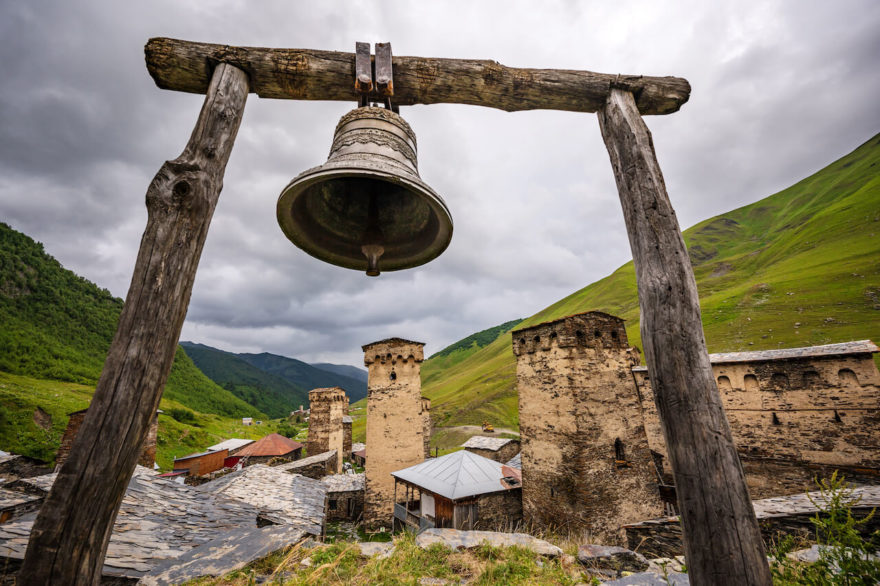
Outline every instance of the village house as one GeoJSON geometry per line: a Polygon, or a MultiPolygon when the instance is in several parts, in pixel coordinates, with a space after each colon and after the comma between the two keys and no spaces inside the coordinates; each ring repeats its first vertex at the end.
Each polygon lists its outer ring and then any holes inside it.
{"type": "Polygon", "coordinates": [[[327,521],[358,521],[363,511],[365,484],[365,474],[359,474],[337,474],[323,477],[321,481],[327,489],[328,502],[327,509],[327,521]]]}
{"type": "Polygon", "coordinates": [[[522,483],[520,471],[490,459],[463,450],[427,460],[409,468],[392,472],[394,480],[394,527],[420,531],[427,528],[481,529],[512,528],[522,520],[522,483]]]}
{"type": "Polygon", "coordinates": [[[259,463],[267,464],[274,461],[292,461],[300,459],[302,455],[303,444],[285,437],[274,432],[242,448],[234,455],[240,459],[243,466],[248,466],[259,463]]]}
{"type": "Polygon", "coordinates": [[[252,444],[255,440],[238,438],[232,438],[208,447],[205,451],[219,451],[224,449],[228,450],[228,454],[224,462],[224,467],[228,468],[232,468],[236,466],[241,457],[236,454],[246,446],[252,444]]]}
{"type": "Polygon", "coordinates": [[[336,474],[338,457],[336,449],[306,457],[296,461],[278,465],[273,467],[278,470],[294,474],[299,474],[314,479],[320,479],[328,475],[336,474]]]}
{"type": "Polygon", "coordinates": [[[173,470],[177,473],[185,472],[188,477],[195,477],[204,476],[223,468],[229,450],[225,450],[200,452],[174,459],[173,464],[173,470]]]}
{"type": "Polygon", "coordinates": [[[366,443],[357,442],[352,444],[351,449],[351,461],[356,465],[361,467],[365,467],[366,457],[366,443]]]}
{"type": "Polygon", "coordinates": [[[461,447],[475,454],[500,462],[505,463],[520,452],[520,444],[519,440],[506,438],[479,436],[473,436],[466,441],[461,447]]]}

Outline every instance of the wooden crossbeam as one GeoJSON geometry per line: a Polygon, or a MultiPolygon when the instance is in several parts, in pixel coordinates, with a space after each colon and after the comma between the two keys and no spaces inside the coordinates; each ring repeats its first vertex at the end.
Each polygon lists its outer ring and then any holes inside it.
{"type": "MultiPolygon", "coordinates": [[[[491,107],[507,111],[543,109],[583,112],[597,112],[603,108],[613,87],[633,93],[640,114],[668,114],[678,111],[690,96],[690,84],[683,78],[593,73],[589,71],[550,69],[522,69],[506,67],[494,61],[395,56],[393,62],[394,103],[400,105],[454,103],[491,107]]],[[[222,61],[248,73],[251,91],[264,98],[315,100],[359,101],[353,82],[355,75],[355,53],[301,49],[278,49],[211,44],[164,38],[153,38],[144,46],[147,67],[157,86],[164,89],[203,94],[207,91],[213,68],[222,61]]]]}

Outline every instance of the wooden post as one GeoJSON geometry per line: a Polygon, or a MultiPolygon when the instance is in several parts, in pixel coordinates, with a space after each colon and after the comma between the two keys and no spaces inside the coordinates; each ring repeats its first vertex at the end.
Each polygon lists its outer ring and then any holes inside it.
{"type": "Polygon", "coordinates": [[[759,528],[708,357],[702,328],[696,282],[676,216],[669,199],[648,128],[640,116],[631,92],[613,88],[603,109],[598,114],[601,131],[609,153],[623,209],[636,270],[640,308],[640,327],[646,360],[677,489],[689,576],[694,585],[770,585],[771,578],[759,528]]]}
{"type": "Polygon", "coordinates": [[[222,185],[224,172],[239,127],[249,89],[247,74],[231,65],[219,64],[214,71],[200,115],[187,146],[179,157],[162,165],[146,192],[148,218],[126,302],[89,410],[73,446],[35,522],[17,584],[26,585],[66,584],[98,584],[101,580],[103,561],[119,507],[135,467],[150,420],[157,410],[174,357],[204,242],[222,185]]]}

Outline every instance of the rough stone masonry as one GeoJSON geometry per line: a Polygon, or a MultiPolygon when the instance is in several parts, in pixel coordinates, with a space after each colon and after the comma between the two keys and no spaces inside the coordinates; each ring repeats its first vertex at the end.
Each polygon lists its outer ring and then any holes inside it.
{"type": "Polygon", "coordinates": [[[345,454],[344,447],[345,439],[343,419],[347,411],[348,399],[343,389],[339,387],[313,389],[309,392],[310,410],[307,449],[308,456],[313,456],[335,450],[337,455],[335,473],[341,473],[343,460],[345,454]]]}
{"type": "Polygon", "coordinates": [[[426,431],[430,431],[425,422],[429,402],[421,400],[420,366],[424,358],[423,343],[396,338],[391,338],[363,346],[368,374],[368,387],[366,437],[367,454],[365,472],[364,524],[368,527],[391,527],[393,515],[394,480],[390,473],[422,462],[426,456],[426,431]]]}

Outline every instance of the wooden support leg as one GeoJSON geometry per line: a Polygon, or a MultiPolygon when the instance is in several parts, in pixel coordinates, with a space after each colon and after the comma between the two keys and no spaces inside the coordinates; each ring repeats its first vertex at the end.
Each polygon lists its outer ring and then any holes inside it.
{"type": "Polygon", "coordinates": [[[119,507],[134,470],[151,419],[156,412],[172,364],[207,231],[222,187],[224,171],[240,124],[249,88],[245,72],[223,63],[215,69],[206,98],[190,140],[180,157],[162,165],[146,192],[148,218],[126,302],[90,407],[70,452],[34,524],[18,583],[24,585],[71,584],[99,584],[104,558],[119,507]]]}
{"type": "Polygon", "coordinates": [[[598,113],[601,131],[609,153],[622,204],[637,275],[641,334],[651,381],[674,476],[680,506],[687,562],[692,585],[770,585],[771,577],[759,529],[709,360],[702,328],[696,282],[676,216],[669,199],[648,128],[640,116],[631,93],[613,89],[603,110],[598,113]]]}

